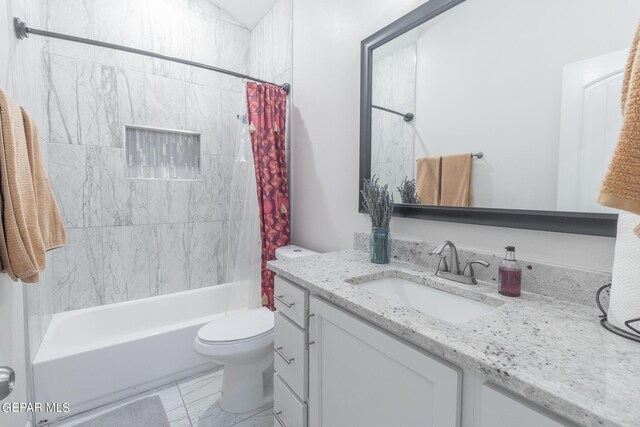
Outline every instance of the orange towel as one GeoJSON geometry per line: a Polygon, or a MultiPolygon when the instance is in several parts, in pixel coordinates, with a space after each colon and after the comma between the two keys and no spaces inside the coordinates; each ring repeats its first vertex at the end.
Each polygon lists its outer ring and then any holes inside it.
{"type": "MultiPolygon", "coordinates": [[[[638,27],[631,49],[623,81],[622,100],[623,122],[622,128],[614,155],[602,185],[598,200],[600,204],[634,213],[640,215],[640,47],[640,27],[638,27]]],[[[635,233],[640,237],[640,223],[635,229],[635,233]]]]}
{"type": "Polygon", "coordinates": [[[0,260],[2,271],[7,272],[13,280],[21,280],[27,283],[37,282],[41,271],[45,269],[45,251],[64,245],[67,241],[64,226],[47,177],[39,145],[37,128],[25,110],[0,90],[0,209],[2,224],[0,231],[0,260]]]}
{"type": "Polygon", "coordinates": [[[441,164],[441,157],[423,157],[416,160],[416,190],[420,203],[424,205],[440,205],[440,186],[441,164]]]}
{"type": "Polygon", "coordinates": [[[471,183],[472,161],[471,153],[457,155],[443,156],[442,161],[441,196],[441,206],[454,206],[467,207],[472,206],[471,183]]]}

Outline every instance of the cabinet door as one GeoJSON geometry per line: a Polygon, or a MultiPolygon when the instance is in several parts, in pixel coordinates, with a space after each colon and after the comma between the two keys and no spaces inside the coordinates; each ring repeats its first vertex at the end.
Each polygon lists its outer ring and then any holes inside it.
{"type": "Polygon", "coordinates": [[[460,370],[400,340],[344,311],[313,296],[310,303],[309,390],[309,426],[314,427],[397,426],[410,427],[415,426],[454,427],[459,426],[461,378],[460,370]]]}
{"type": "Polygon", "coordinates": [[[529,402],[490,383],[484,383],[481,387],[478,399],[480,405],[478,421],[476,424],[479,427],[510,427],[514,426],[523,427],[574,427],[575,425],[529,402]]]}

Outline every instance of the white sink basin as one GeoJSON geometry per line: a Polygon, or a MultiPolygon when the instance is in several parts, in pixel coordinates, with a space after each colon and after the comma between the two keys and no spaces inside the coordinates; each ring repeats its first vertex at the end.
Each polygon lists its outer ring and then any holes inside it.
{"type": "Polygon", "coordinates": [[[365,282],[357,285],[371,292],[451,323],[460,324],[474,319],[497,308],[491,305],[435,289],[400,278],[393,278],[384,278],[365,282]]]}

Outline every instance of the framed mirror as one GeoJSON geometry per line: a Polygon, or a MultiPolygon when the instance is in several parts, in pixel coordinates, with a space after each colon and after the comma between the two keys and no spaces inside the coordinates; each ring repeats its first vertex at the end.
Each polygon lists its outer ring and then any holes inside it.
{"type": "Polygon", "coordinates": [[[394,216],[603,236],[615,236],[617,212],[596,203],[598,191],[614,150],[621,125],[620,94],[628,52],[640,15],[640,2],[621,0],[431,0],[361,42],[361,90],[360,189],[363,179],[374,176],[391,189],[396,203],[394,216]]]}

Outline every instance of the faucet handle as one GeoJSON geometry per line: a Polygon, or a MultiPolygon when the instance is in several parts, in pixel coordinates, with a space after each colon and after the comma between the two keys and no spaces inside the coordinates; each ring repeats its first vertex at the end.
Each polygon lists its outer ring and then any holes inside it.
{"type": "Polygon", "coordinates": [[[465,277],[469,277],[475,279],[475,276],[473,268],[473,264],[479,264],[485,267],[485,268],[490,266],[490,263],[487,262],[482,260],[467,260],[466,265],[463,271],[462,275],[465,277]]]}
{"type": "Polygon", "coordinates": [[[440,255],[440,260],[436,270],[436,272],[441,271],[448,272],[449,270],[448,264],[446,258],[446,256],[440,255]]]}

